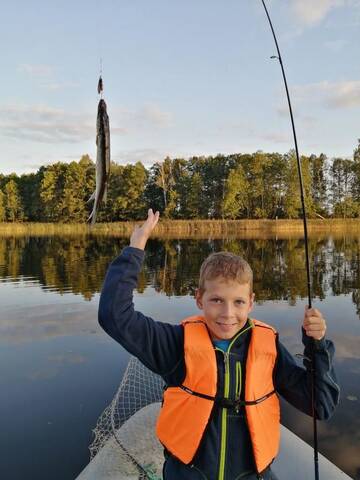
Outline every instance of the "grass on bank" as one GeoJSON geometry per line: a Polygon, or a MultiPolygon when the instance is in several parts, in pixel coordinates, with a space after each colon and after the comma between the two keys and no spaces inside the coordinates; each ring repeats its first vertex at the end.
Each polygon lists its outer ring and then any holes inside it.
{"type": "MultiPolygon", "coordinates": [[[[303,234],[303,220],[268,220],[264,219],[248,220],[171,220],[161,219],[154,233],[153,237],[182,238],[198,238],[204,236],[218,237],[231,236],[240,236],[245,237],[257,235],[273,235],[298,236],[303,234]]],[[[126,237],[130,235],[135,225],[141,224],[143,222],[123,222],[101,223],[90,226],[86,224],[40,223],[10,223],[0,222],[0,236],[7,236],[21,235],[30,236],[71,235],[83,234],[88,235],[100,235],[126,237]]],[[[313,234],[330,233],[339,234],[360,232],[360,219],[315,219],[307,221],[309,235],[313,234]]]]}

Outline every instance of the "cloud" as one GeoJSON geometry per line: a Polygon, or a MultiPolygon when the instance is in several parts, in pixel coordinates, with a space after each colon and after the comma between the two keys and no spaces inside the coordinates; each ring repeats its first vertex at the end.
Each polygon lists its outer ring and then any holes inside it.
{"type": "MultiPolygon", "coordinates": [[[[225,124],[219,128],[219,132],[227,132],[231,129],[240,134],[242,138],[250,139],[254,139],[269,142],[281,144],[286,144],[290,142],[292,137],[287,133],[280,133],[276,131],[260,129],[255,125],[249,121],[244,122],[239,122],[236,124],[229,125],[225,124]]],[[[288,110],[287,113],[288,116],[288,110]]]]}
{"type": "MultiPolygon", "coordinates": [[[[83,113],[78,114],[55,108],[44,105],[9,105],[7,106],[0,106],[0,127],[2,135],[16,139],[33,141],[41,143],[74,143],[88,140],[95,137],[96,130],[95,125],[94,115],[83,113]]],[[[115,126],[112,130],[112,134],[119,134],[126,133],[126,130],[115,126]]]]}
{"type": "Polygon", "coordinates": [[[54,74],[56,70],[54,66],[38,64],[39,65],[31,64],[20,64],[17,68],[18,72],[25,74],[29,77],[38,79],[42,77],[45,81],[39,85],[40,87],[50,91],[58,91],[64,89],[73,88],[77,88],[81,85],[79,83],[71,82],[63,82],[55,81],[54,74]]]}
{"type": "Polygon", "coordinates": [[[48,77],[54,74],[55,69],[56,68],[50,65],[37,64],[21,64],[19,65],[18,65],[17,69],[20,73],[24,73],[32,77],[48,77]]]}
{"type": "Polygon", "coordinates": [[[340,334],[333,334],[332,337],[336,346],[336,357],[338,362],[351,359],[356,361],[360,360],[360,352],[358,347],[360,338],[358,335],[340,334]]]}
{"type": "Polygon", "coordinates": [[[308,0],[293,0],[291,8],[296,17],[301,23],[309,26],[317,24],[321,22],[327,15],[331,10],[348,5],[354,4],[353,0],[308,0]]]}
{"type": "Polygon", "coordinates": [[[324,42],[324,46],[330,50],[335,53],[339,53],[348,43],[348,42],[342,39],[339,39],[335,40],[331,40],[324,42]]]}
{"type": "Polygon", "coordinates": [[[330,82],[326,81],[300,86],[295,86],[293,89],[294,94],[297,102],[317,103],[324,107],[333,109],[344,108],[355,108],[360,106],[360,80],[349,80],[351,81],[330,82]]]}
{"type": "MultiPolygon", "coordinates": [[[[24,168],[34,170],[38,170],[42,167],[47,167],[45,166],[51,165],[56,162],[52,161],[45,161],[44,159],[44,161],[36,163],[24,164],[24,168]]],[[[77,157],[80,158],[81,156],[77,157]]]]}
{"type": "MultiPolygon", "coordinates": [[[[317,123],[317,119],[313,116],[306,113],[310,107],[314,110],[317,107],[328,109],[343,109],[356,108],[360,107],[360,80],[346,80],[348,81],[331,82],[325,81],[304,85],[296,85],[291,87],[291,99],[295,117],[302,122],[305,127],[311,127],[317,123]],[[303,108],[304,114],[302,113],[303,108]]],[[[279,116],[285,118],[289,116],[289,110],[287,104],[281,99],[276,107],[276,110],[279,116]]]]}
{"type": "MultiPolygon", "coordinates": [[[[0,335],[1,341],[7,344],[20,344],[25,342],[42,341],[58,337],[80,335],[101,334],[101,330],[97,321],[96,305],[92,302],[88,304],[80,303],[67,304],[65,309],[57,304],[46,304],[16,308],[3,312],[0,319],[0,335]]],[[[66,355],[68,362],[75,363],[81,363],[82,359],[70,351],[71,355],[66,355]]],[[[57,366],[65,361],[62,357],[53,355],[50,360],[53,366],[57,366]]]]}
{"type": "Polygon", "coordinates": [[[162,161],[167,155],[171,156],[170,153],[165,152],[161,150],[154,148],[145,148],[141,149],[138,149],[122,151],[118,152],[112,159],[117,162],[122,164],[135,163],[139,161],[145,165],[150,166],[157,161],[162,161]]]}
{"type": "MultiPolygon", "coordinates": [[[[96,112],[91,113],[70,111],[45,105],[12,104],[14,105],[0,105],[0,134],[4,137],[8,137],[12,139],[30,141],[40,143],[55,144],[65,143],[72,144],[93,139],[95,142],[96,126],[96,112]]],[[[148,103],[136,110],[114,109],[110,114],[110,128],[112,137],[131,133],[139,136],[144,130],[151,131],[161,128],[169,128],[172,124],[172,114],[161,109],[157,104],[148,103]]],[[[145,151],[147,158],[154,158],[159,152],[150,155],[150,151],[145,151]]]]}
{"type": "Polygon", "coordinates": [[[79,83],[69,82],[57,83],[53,82],[55,83],[46,83],[41,85],[42,88],[52,91],[56,91],[64,89],[72,88],[76,88],[80,87],[80,84],[79,83]]]}
{"type": "Polygon", "coordinates": [[[30,140],[43,143],[71,142],[70,143],[81,141],[92,137],[95,133],[94,123],[90,116],[84,115],[70,114],[61,109],[57,109],[42,105],[31,106],[25,105],[15,105],[0,108],[0,125],[3,135],[18,139],[30,140]]]}
{"type": "Polygon", "coordinates": [[[70,351],[65,354],[48,356],[48,362],[43,366],[35,371],[31,371],[24,376],[31,380],[45,380],[49,379],[54,378],[61,372],[61,368],[68,364],[78,364],[85,363],[87,359],[83,356],[70,351]]]}
{"type": "Polygon", "coordinates": [[[266,141],[270,141],[276,143],[287,143],[291,142],[292,138],[288,134],[284,134],[275,132],[267,132],[269,133],[259,134],[258,137],[259,138],[266,141]]]}
{"type": "Polygon", "coordinates": [[[168,112],[163,111],[155,104],[147,104],[137,113],[138,119],[142,119],[160,127],[167,127],[171,126],[172,122],[172,115],[168,112]]]}
{"type": "Polygon", "coordinates": [[[114,110],[114,115],[119,117],[119,121],[124,124],[129,128],[136,130],[148,128],[167,128],[173,126],[173,116],[171,113],[161,109],[156,103],[145,103],[143,106],[136,110],[132,110],[121,108],[117,110],[114,110]]]}

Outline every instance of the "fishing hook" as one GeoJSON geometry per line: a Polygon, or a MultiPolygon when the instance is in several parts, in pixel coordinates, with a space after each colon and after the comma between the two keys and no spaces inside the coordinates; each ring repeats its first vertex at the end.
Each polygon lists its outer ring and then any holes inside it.
{"type": "MultiPolygon", "coordinates": [[[[273,55],[269,58],[278,60],[280,65],[284,82],[288,104],[290,115],[294,141],[300,187],[301,201],[303,216],[304,236],[307,279],[308,303],[310,309],[312,305],[312,296],[311,287],[310,268],[307,227],[306,212],[305,204],[302,172],[294,120],[292,108],[288,86],[283,63],[281,53],[270,16],[264,0],[261,0],[271,29],[277,51],[277,55],[273,55]]],[[[312,406],[313,428],[314,458],[315,480],[319,480],[318,453],[317,426],[315,412],[315,379],[316,371],[315,373],[314,343],[313,339],[311,353],[311,400],[312,406]]]]}

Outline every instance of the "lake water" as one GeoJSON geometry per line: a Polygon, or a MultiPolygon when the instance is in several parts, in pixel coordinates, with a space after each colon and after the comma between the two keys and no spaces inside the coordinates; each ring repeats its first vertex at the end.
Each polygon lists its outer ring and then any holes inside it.
{"type": "MultiPolygon", "coordinates": [[[[100,289],[108,266],[127,243],[126,239],[78,235],[62,237],[0,237],[0,449],[1,453],[0,478],[6,480],[34,479],[39,480],[73,480],[89,461],[89,447],[96,421],[117,390],[128,361],[128,353],[103,332],[96,321],[100,289]]],[[[300,329],[307,294],[304,261],[304,245],[301,239],[267,239],[151,240],[148,245],[146,259],[135,296],[135,307],[156,319],[175,323],[197,311],[193,298],[201,262],[211,251],[226,250],[243,255],[254,268],[254,287],[257,301],[252,316],[274,325],[279,331],[281,340],[293,354],[302,352],[300,329]]],[[[314,305],[322,311],[328,322],[328,335],[336,344],[336,367],[342,392],[340,405],[330,422],[318,423],[320,451],[353,478],[360,478],[360,238],[354,237],[318,237],[310,239],[313,290],[315,296],[314,305]]],[[[282,422],[310,444],[312,439],[312,420],[283,402],[282,422]]]]}

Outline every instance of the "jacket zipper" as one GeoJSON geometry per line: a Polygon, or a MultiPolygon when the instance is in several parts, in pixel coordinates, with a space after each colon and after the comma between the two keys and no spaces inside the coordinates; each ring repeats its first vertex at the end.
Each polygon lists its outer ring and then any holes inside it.
{"type": "MultiPolygon", "coordinates": [[[[227,423],[227,408],[222,408],[221,429],[221,439],[220,456],[219,471],[218,480],[225,480],[225,461],[226,457],[227,423]]],[[[227,351],[225,352],[219,349],[224,355],[225,380],[224,381],[224,398],[229,398],[230,385],[229,358],[231,348],[240,335],[244,333],[252,327],[252,322],[248,322],[250,323],[249,327],[239,333],[232,341],[229,345],[227,351]]],[[[240,384],[240,392],[241,390],[241,382],[240,384]]],[[[241,375],[240,378],[241,381],[241,375]]]]}
{"type": "MultiPolygon", "coordinates": [[[[240,401],[241,390],[242,384],[242,377],[241,362],[239,361],[237,361],[235,367],[236,365],[236,381],[235,394],[235,398],[240,401]]],[[[239,413],[240,407],[238,404],[235,409],[236,413],[239,413]]]]}
{"type": "MultiPolygon", "coordinates": [[[[221,442],[220,453],[219,476],[219,480],[224,480],[225,469],[226,449],[227,422],[227,409],[223,407],[222,411],[221,430],[221,442]]],[[[229,394],[229,388],[230,384],[229,379],[230,375],[229,374],[229,347],[227,352],[223,352],[224,354],[225,373],[224,390],[224,398],[228,398],[229,394]]]]}

